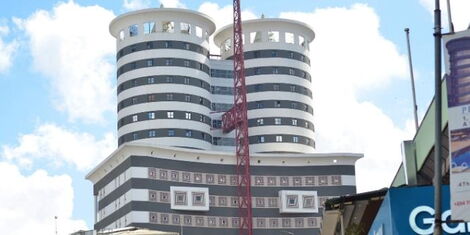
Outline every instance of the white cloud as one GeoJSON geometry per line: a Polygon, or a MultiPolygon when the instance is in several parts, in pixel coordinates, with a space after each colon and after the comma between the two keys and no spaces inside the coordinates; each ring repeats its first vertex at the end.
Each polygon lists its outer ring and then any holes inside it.
{"type": "MultiPolygon", "coordinates": [[[[225,26],[233,23],[233,5],[227,5],[223,7],[219,6],[217,3],[207,2],[202,3],[197,11],[204,13],[213,19],[216,25],[216,29],[219,29],[225,26]]],[[[252,11],[248,10],[242,10],[242,20],[247,20],[254,19],[258,18],[252,11]]],[[[219,49],[213,41],[213,36],[211,36],[209,42],[210,40],[210,49],[212,54],[219,54],[219,49]]]]}
{"type": "Polygon", "coordinates": [[[123,5],[124,8],[128,10],[138,10],[142,9],[149,8],[151,4],[151,1],[149,0],[124,0],[123,5]]]}
{"type": "Polygon", "coordinates": [[[160,3],[164,5],[165,8],[187,8],[185,4],[182,3],[178,0],[160,0],[160,3]]]}
{"type": "Polygon", "coordinates": [[[31,166],[35,160],[45,159],[52,162],[56,165],[67,164],[73,165],[80,170],[86,170],[93,167],[112,152],[116,147],[117,140],[112,133],[108,133],[101,139],[97,139],[92,135],[88,133],[70,131],[52,124],[45,124],[37,128],[33,133],[23,135],[19,137],[17,146],[11,146],[3,145],[0,154],[6,160],[17,162],[21,165],[26,166],[31,166]]]}
{"type": "Polygon", "coordinates": [[[17,167],[8,163],[0,162],[0,193],[0,212],[0,234],[24,235],[35,234],[55,234],[54,216],[57,216],[58,232],[59,235],[65,235],[78,230],[87,228],[85,221],[81,220],[76,220],[72,218],[73,204],[73,194],[72,181],[69,175],[50,176],[43,170],[38,170],[28,176],[22,175],[17,167]]]}
{"type": "Polygon", "coordinates": [[[411,128],[400,128],[379,108],[369,101],[359,101],[358,96],[374,89],[384,89],[395,79],[406,77],[406,58],[399,53],[395,45],[381,35],[379,29],[380,24],[379,18],[373,9],[364,4],[355,4],[348,8],[322,8],[310,13],[291,12],[281,13],[281,17],[295,19],[310,24],[316,33],[316,37],[311,46],[310,56],[312,69],[312,77],[317,137],[317,147],[320,152],[336,152],[340,151],[365,153],[365,157],[357,162],[357,171],[358,191],[365,191],[389,186],[401,162],[401,141],[411,137],[411,128]]]}
{"type": "Polygon", "coordinates": [[[98,6],[91,6],[83,7],[70,0],[69,2],[57,4],[52,11],[39,10],[25,20],[16,20],[20,27],[24,29],[29,39],[29,44],[33,58],[34,67],[50,79],[50,83],[53,88],[56,107],[60,110],[66,112],[72,121],[79,119],[89,122],[98,122],[103,121],[103,114],[108,111],[115,111],[115,99],[114,88],[111,82],[113,75],[114,67],[115,41],[108,31],[109,22],[115,17],[112,12],[98,6]]]}
{"type": "MultiPolygon", "coordinates": [[[[467,29],[470,23],[470,0],[450,0],[451,5],[452,15],[455,31],[461,31],[467,29]]],[[[442,16],[442,25],[448,26],[448,19],[447,0],[440,0],[440,5],[442,16]]],[[[422,5],[427,9],[430,14],[434,14],[435,4],[435,0],[419,0],[422,5]]]]}
{"type": "Polygon", "coordinates": [[[6,72],[11,66],[12,64],[12,59],[15,53],[19,46],[18,42],[16,40],[12,40],[11,42],[6,43],[2,37],[2,36],[10,34],[9,33],[9,27],[5,26],[0,26],[0,73],[6,72]]]}

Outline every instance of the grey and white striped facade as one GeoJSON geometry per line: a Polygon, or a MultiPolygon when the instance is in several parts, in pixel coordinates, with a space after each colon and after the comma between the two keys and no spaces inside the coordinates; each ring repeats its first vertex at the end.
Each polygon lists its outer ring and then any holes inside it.
{"type": "MultiPolygon", "coordinates": [[[[215,33],[214,42],[220,49],[220,59],[211,59],[208,38],[215,32],[215,25],[209,17],[191,10],[162,8],[135,11],[119,16],[111,22],[110,32],[117,40],[118,149],[86,176],[94,184],[95,206],[95,230],[103,230],[134,226],[158,230],[184,232],[184,234],[238,234],[238,214],[233,133],[223,134],[221,128],[221,115],[233,105],[233,91],[231,26],[223,27],[215,33]]],[[[315,154],[315,142],[310,69],[309,44],[314,38],[314,31],[301,22],[282,19],[258,19],[243,22],[250,145],[252,172],[253,209],[255,234],[280,234],[291,231],[297,234],[317,234],[321,225],[322,202],[330,197],[355,193],[355,162],[363,155],[348,153],[315,154]]]]}

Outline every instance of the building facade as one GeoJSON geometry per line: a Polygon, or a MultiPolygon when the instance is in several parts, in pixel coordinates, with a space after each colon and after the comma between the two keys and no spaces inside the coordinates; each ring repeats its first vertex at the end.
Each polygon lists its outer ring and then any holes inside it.
{"type": "MultiPolygon", "coordinates": [[[[237,177],[235,173],[234,134],[222,132],[221,115],[233,106],[232,25],[219,29],[214,36],[214,42],[220,49],[220,57],[210,56],[209,38],[215,31],[215,25],[209,17],[191,10],[159,8],[135,11],[119,16],[110,23],[110,31],[117,41],[118,128],[119,148],[86,176],[94,184],[95,206],[95,229],[101,231],[129,226],[133,226],[165,231],[178,231],[184,234],[238,234],[238,214],[237,177]]],[[[251,156],[253,209],[255,234],[280,234],[284,233],[307,234],[318,233],[321,222],[322,202],[330,197],[355,193],[355,162],[363,155],[348,153],[315,154],[315,141],[310,69],[309,44],[314,38],[314,30],[300,22],[283,19],[257,19],[243,22],[250,147],[251,156]]]]}

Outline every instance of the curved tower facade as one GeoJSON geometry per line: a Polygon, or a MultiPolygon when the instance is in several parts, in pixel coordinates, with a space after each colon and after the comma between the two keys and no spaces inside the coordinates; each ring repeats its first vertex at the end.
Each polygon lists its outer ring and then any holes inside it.
{"type": "Polygon", "coordinates": [[[203,149],[210,149],[212,144],[210,121],[210,83],[209,50],[208,37],[215,31],[215,24],[206,16],[197,12],[180,9],[150,9],[133,12],[119,16],[111,22],[110,32],[117,40],[118,127],[119,145],[128,142],[135,142],[156,143],[161,145],[203,149]]]}
{"type": "MultiPolygon", "coordinates": [[[[310,61],[308,57],[309,49],[309,44],[314,38],[314,33],[312,29],[303,23],[291,20],[281,19],[257,19],[243,22],[245,60],[249,126],[250,152],[291,152],[306,153],[313,152],[315,148],[312,99],[310,68],[310,61]]],[[[220,48],[221,58],[224,60],[229,59],[233,56],[232,43],[232,27],[231,24],[218,31],[213,39],[220,48]]]]}

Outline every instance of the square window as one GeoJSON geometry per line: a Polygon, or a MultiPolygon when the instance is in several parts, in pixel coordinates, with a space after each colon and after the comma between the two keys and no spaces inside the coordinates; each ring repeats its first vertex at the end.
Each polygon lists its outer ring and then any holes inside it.
{"type": "Polygon", "coordinates": [[[292,121],[292,125],[297,126],[298,121],[299,120],[295,119],[290,120],[292,121]]]}
{"type": "Polygon", "coordinates": [[[186,50],[190,50],[190,44],[188,43],[184,43],[184,47],[186,50]]]}
{"type": "Polygon", "coordinates": [[[186,112],[185,114],[185,118],[191,120],[191,113],[186,112]]]}
{"type": "Polygon", "coordinates": [[[302,178],[300,177],[293,177],[293,182],[294,186],[302,186],[302,178]]]}
{"type": "Polygon", "coordinates": [[[197,26],[196,27],[196,36],[202,38],[203,34],[202,36],[203,33],[202,30],[203,29],[197,26]]]}
{"type": "Polygon", "coordinates": [[[137,122],[138,120],[138,115],[133,115],[132,118],[133,122],[137,122]]]}
{"type": "Polygon", "coordinates": [[[153,61],[154,60],[150,59],[148,60],[147,61],[147,67],[149,67],[153,66],[153,61]]]}
{"type": "Polygon", "coordinates": [[[191,226],[192,224],[192,217],[190,216],[185,216],[184,215],[183,220],[184,225],[188,225],[191,226]]]}
{"type": "Polygon", "coordinates": [[[182,178],[183,182],[191,182],[191,174],[188,172],[183,172],[182,174],[182,178]]]}
{"type": "Polygon", "coordinates": [[[328,176],[319,176],[319,185],[327,185],[328,184],[327,177],[328,176]]]}
{"type": "Polygon", "coordinates": [[[187,205],[187,193],[183,191],[175,191],[174,194],[174,204],[177,205],[187,205]]]}
{"type": "Polygon", "coordinates": [[[222,227],[228,227],[228,223],[227,218],[219,217],[219,226],[222,227]]]}
{"type": "Polygon", "coordinates": [[[298,143],[299,141],[299,137],[298,136],[294,136],[293,135],[292,140],[294,143],[298,143]]]}
{"type": "Polygon", "coordinates": [[[261,197],[257,197],[255,200],[256,207],[265,207],[265,198],[261,197]]]}
{"type": "Polygon", "coordinates": [[[270,227],[273,228],[277,228],[279,226],[279,222],[277,218],[271,218],[273,219],[269,219],[270,227]]]}
{"type": "Polygon", "coordinates": [[[315,185],[315,177],[313,176],[308,176],[310,177],[306,177],[305,182],[306,185],[315,185]]]}
{"type": "Polygon", "coordinates": [[[277,198],[268,198],[268,206],[271,208],[276,208],[278,207],[277,198]]]}
{"type": "Polygon", "coordinates": [[[281,120],[282,122],[281,118],[275,118],[274,121],[275,121],[275,125],[281,125],[281,120]]]}
{"type": "Polygon", "coordinates": [[[155,119],[155,113],[153,112],[149,112],[148,115],[148,119],[155,119]]]}
{"type": "Polygon", "coordinates": [[[259,186],[260,185],[264,185],[264,178],[261,176],[257,176],[253,177],[255,178],[255,185],[259,186]]]}
{"type": "Polygon", "coordinates": [[[202,174],[200,173],[194,173],[194,182],[197,183],[202,183],[202,174]]]}
{"type": "Polygon", "coordinates": [[[146,22],[143,24],[144,28],[144,34],[156,33],[155,32],[155,22],[146,22]]]}
{"type": "Polygon", "coordinates": [[[314,209],[315,209],[315,197],[313,196],[308,195],[304,195],[302,196],[303,204],[303,208],[314,209]]]}
{"type": "Polygon", "coordinates": [[[261,42],[262,40],[261,31],[256,31],[258,32],[250,32],[250,43],[254,43],[261,42]]]}
{"type": "Polygon", "coordinates": [[[218,175],[218,184],[226,184],[226,176],[224,175],[218,175]]]}
{"type": "Polygon", "coordinates": [[[138,133],[133,133],[133,140],[137,140],[139,138],[138,133]]]}
{"type": "Polygon", "coordinates": [[[180,223],[180,216],[178,215],[172,215],[172,224],[179,225],[180,223]]]}
{"type": "Polygon", "coordinates": [[[164,32],[173,33],[174,31],[174,22],[168,21],[164,22],[162,24],[162,32],[164,32]]]}
{"type": "Polygon", "coordinates": [[[302,228],[304,225],[304,219],[302,218],[295,218],[295,227],[300,228],[302,228]]]}
{"type": "Polygon", "coordinates": [[[264,218],[256,218],[256,222],[257,228],[265,228],[266,226],[266,219],[264,218]]]}
{"type": "Polygon", "coordinates": [[[186,130],[185,133],[186,138],[187,137],[191,137],[192,135],[192,131],[190,130],[186,130]]]}
{"type": "Polygon", "coordinates": [[[190,65],[190,61],[186,60],[184,62],[184,66],[187,67],[191,66],[190,65]]]}
{"type": "Polygon", "coordinates": [[[257,92],[261,91],[261,85],[259,84],[255,85],[254,88],[255,92],[257,92]]]}
{"type": "Polygon", "coordinates": [[[160,201],[163,202],[169,202],[169,193],[167,192],[160,192],[160,201]]]}
{"type": "Polygon", "coordinates": [[[258,142],[260,143],[264,143],[265,141],[265,137],[263,136],[258,136],[258,142]]]}
{"type": "Polygon", "coordinates": [[[165,66],[172,66],[173,64],[173,59],[165,59],[165,66]]]}
{"type": "Polygon", "coordinates": [[[282,142],[283,140],[282,141],[282,136],[276,136],[276,142],[282,142]]]}
{"type": "Polygon", "coordinates": [[[185,101],[187,102],[191,102],[191,96],[189,95],[185,95],[185,101]]]}
{"type": "Polygon", "coordinates": [[[187,77],[185,77],[184,80],[184,84],[188,84],[186,85],[190,84],[190,79],[187,77]]]}
{"type": "Polygon", "coordinates": [[[257,125],[263,125],[264,123],[264,119],[257,119],[257,125]]]}
{"type": "Polygon", "coordinates": [[[209,217],[207,218],[208,224],[210,227],[215,227],[216,225],[216,217],[209,217]]]}
{"type": "Polygon", "coordinates": [[[132,100],[132,104],[134,104],[138,103],[138,98],[137,97],[133,97],[132,100]]]}
{"type": "Polygon", "coordinates": [[[231,206],[234,207],[238,207],[239,203],[239,198],[237,197],[231,197],[231,206]]]}
{"type": "Polygon", "coordinates": [[[157,201],[157,192],[152,190],[150,190],[149,193],[149,200],[152,201],[157,201]]]}
{"type": "Polygon", "coordinates": [[[276,177],[270,176],[268,177],[267,178],[267,184],[270,186],[275,186],[276,184],[276,177]]]}
{"type": "Polygon", "coordinates": [[[129,36],[132,37],[137,36],[138,34],[138,25],[136,24],[129,26],[129,36]]]}
{"type": "Polygon", "coordinates": [[[286,43],[292,44],[296,43],[294,41],[294,34],[292,33],[286,32],[285,35],[285,39],[286,43]]]}
{"type": "Polygon", "coordinates": [[[291,93],[292,92],[296,92],[296,86],[295,85],[291,85],[290,88],[291,93]]]}
{"type": "Polygon", "coordinates": [[[153,95],[148,95],[148,102],[152,102],[156,101],[156,95],[152,94],[153,95]]]}
{"type": "Polygon", "coordinates": [[[263,108],[263,106],[262,102],[258,101],[256,103],[256,108],[261,109],[259,108],[263,108]]]}
{"type": "Polygon", "coordinates": [[[148,84],[152,84],[155,83],[155,78],[153,77],[149,77],[147,80],[148,84]]]}
{"type": "MultiPolygon", "coordinates": [[[[273,87],[274,92],[275,91],[279,91],[280,89],[280,85],[278,84],[274,84],[273,87]]],[[[276,70],[277,72],[277,67],[276,70]]]]}
{"type": "Polygon", "coordinates": [[[153,42],[147,42],[146,45],[147,49],[149,49],[153,48],[153,42]]]}
{"type": "Polygon", "coordinates": [[[207,174],[206,177],[206,183],[211,184],[215,183],[214,182],[214,175],[210,174],[207,174]]]}
{"type": "Polygon", "coordinates": [[[196,225],[199,226],[204,226],[204,217],[197,216],[196,218],[195,216],[196,225]]]}
{"type": "Polygon", "coordinates": [[[278,55],[277,51],[273,50],[272,52],[271,50],[271,57],[277,57],[278,55]]]}
{"type": "Polygon", "coordinates": [[[181,22],[180,25],[180,32],[184,34],[190,34],[191,32],[191,25],[187,23],[181,22]]]}
{"type": "Polygon", "coordinates": [[[176,181],[180,180],[179,179],[179,172],[175,171],[171,171],[171,180],[176,181]]]}
{"type": "Polygon", "coordinates": [[[204,192],[192,192],[192,202],[193,206],[205,206],[205,201],[204,192]]]}
{"type": "Polygon", "coordinates": [[[271,42],[279,42],[279,31],[272,31],[268,32],[268,41],[271,42]]]}
{"type": "Polygon", "coordinates": [[[286,195],[286,207],[289,208],[297,208],[299,207],[298,202],[298,195],[286,195]]]}
{"type": "Polygon", "coordinates": [[[260,56],[260,51],[254,51],[254,58],[258,58],[262,56],[260,56]]]}
{"type": "Polygon", "coordinates": [[[156,131],[155,130],[151,130],[150,132],[149,130],[149,137],[156,137],[156,131]]]}
{"type": "Polygon", "coordinates": [[[221,206],[227,206],[227,198],[225,196],[221,196],[219,197],[218,198],[218,205],[221,206]]]}
{"type": "Polygon", "coordinates": [[[275,101],[274,106],[276,108],[280,108],[281,106],[281,101],[275,101]]]}
{"type": "Polygon", "coordinates": [[[341,185],[341,176],[339,175],[333,175],[334,176],[331,176],[333,186],[334,185],[341,185]]]}
{"type": "Polygon", "coordinates": [[[167,214],[161,214],[160,219],[162,224],[168,224],[169,222],[169,215],[167,214]]]}
{"type": "Polygon", "coordinates": [[[174,112],[167,112],[167,118],[171,118],[170,119],[174,118],[174,112]]]}
{"type": "Polygon", "coordinates": [[[288,186],[289,184],[289,178],[287,177],[280,177],[280,182],[281,186],[288,186]]]}
{"type": "Polygon", "coordinates": [[[167,180],[168,176],[168,172],[165,170],[160,170],[160,179],[165,180],[167,180]]]}
{"type": "Polygon", "coordinates": [[[282,227],[289,228],[287,227],[291,227],[291,219],[289,218],[282,218],[282,227]]]}
{"type": "Polygon", "coordinates": [[[168,131],[168,136],[175,136],[175,131],[171,129],[169,130],[168,131]]]}
{"type": "Polygon", "coordinates": [[[158,221],[158,216],[157,216],[158,214],[154,212],[150,212],[149,215],[149,219],[150,223],[157,223],[158,221]]]}
{"type": "Polygon", "coordinates": [[[295,70],[293,69],[289,69],[289,75],[293,75],[294,77],[295,73],[295,70]]]}

